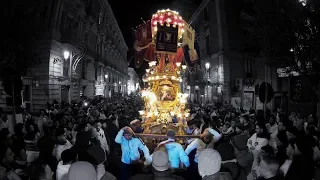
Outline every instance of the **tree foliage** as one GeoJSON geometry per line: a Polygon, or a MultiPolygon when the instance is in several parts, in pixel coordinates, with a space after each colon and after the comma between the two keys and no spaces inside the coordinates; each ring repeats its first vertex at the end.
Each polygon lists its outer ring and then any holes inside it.
{"type": "Polygon", "coordinates": [[[315,87],[319,84],[318,79],[320,79],[320,28],[320,1],[314,0],[309,0],[305,3],[300,0],[257,0],[259,1],[252,2],[250,8],[245,9],[242,14],[244,20],[251,22],[249,25],[245,26],[247,39],[245,48],[244,49],[248,54],[263,57],[267,59],[269,63],[275,64],[282,67],[288,67],[288,71],[295,71],[306,76],[315,87]]]}
{"type": "Polygon", "coordinates": [[[36,2],[13,0],[3,2],[1,8],[2,29],[1,38],[0,61],[0,78],[4,79],[8,72],[8,69],[12,69],[21,73],[19,74],[24,74],[28,67],[32,66],[32,64],[36,63],[35,54],[36,47],[34,43],[37,36],[39,27],[36,27],[34,22],[37,14],[36,11],[36,2]]]}

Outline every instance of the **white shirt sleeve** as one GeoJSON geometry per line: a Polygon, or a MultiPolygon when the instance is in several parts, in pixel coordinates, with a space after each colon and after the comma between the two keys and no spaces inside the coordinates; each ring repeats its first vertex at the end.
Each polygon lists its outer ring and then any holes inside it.
{"type": "Polygon", "coordinates": [[[195,139],[195,140],[191,142],[192,143],[188,145],[185,151],[186,154],[189,155],[189,153],[195,149],[198,149],[196,148],[200,145],[199,144],[200,139],[195,139]]]}
{"type": "Polygon", "coordinates": [[[220,140],[222,136],[220,133],[211,128],[208,128],[208,131],[214,136],[213,139],[214,137],[214,142],[216,142],[220,140]]]}

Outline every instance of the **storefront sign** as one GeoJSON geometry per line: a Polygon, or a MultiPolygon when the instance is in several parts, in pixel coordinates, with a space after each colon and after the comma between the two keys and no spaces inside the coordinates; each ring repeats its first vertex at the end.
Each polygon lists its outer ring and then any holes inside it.
{"type": "Polygon", "coordinates": [[[104,91],[105,87],[102,85],[96,85],[95,88],[95,95],[98,96],[104,96],[104,91]]]}

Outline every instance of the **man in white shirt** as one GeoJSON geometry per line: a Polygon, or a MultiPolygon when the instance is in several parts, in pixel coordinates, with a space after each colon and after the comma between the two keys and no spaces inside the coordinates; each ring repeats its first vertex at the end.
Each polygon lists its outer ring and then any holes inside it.
{"type": "MultiPolygon", "coordinates": [[[[214,143],[220,140],[222,136],[221,134],[213,129],[209,128],[207,128],[200,136],[200,138],[196,139],[190,144],[189,144],[185,150],[186,154],[189,155],[192,150],[196,149],[196,153],[194,158],[194,162],[191,162],[191,168],[192,174],[198,174],[198,160],[200,153],[204,150],[208,148],[213,148],[214,143]]],[[[198,177],[196,176],[192,178],[194,179],[198,177]]]]}
{"type": "Polygon", "coordinates": [[[110,151],[110,150],[106,137],[104,131],[101,127],[102,127],[101,121],[100,120],[96,120],[98,121],[95,121],[94,125],[93,134],[96,139],[100,141],[101,146],[105,151],[108,155],[110,151]]]}

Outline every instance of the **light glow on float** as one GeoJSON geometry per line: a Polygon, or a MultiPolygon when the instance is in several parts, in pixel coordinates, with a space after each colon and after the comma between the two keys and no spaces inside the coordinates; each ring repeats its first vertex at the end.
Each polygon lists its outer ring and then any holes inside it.
{"type": "Polygon", "coordinates": [[[189,111],[186,107],[188,99],[188,94],[182,94],[180,88],[183,81],[184,74],[187,68],[185,57],[185,52],[188,52],[190,57],[193,57],[187,61],[190,62],[195,63],[197,58],[194,47],[194,42],[195,32],[190,25],[185,22],[178,12],[168,9],[164,9],[156,12],[149,21],[142,24],[137,27],[136,35],[137,39],[134,47],[136,52],[143,55],[143,60],[147,62],[149,66],[145,74],[142,79],[146,88],[141,93],[145,105],[143,110],[138,112],[143,120],[144,133],[159,134],[166,134],[166,130],[171,129],[175,130],[178,135],[182,135],[185,134],[186,123],[190,116],[189,111]],[[185,50],[186,45],[188,45],[189,50],[185,50]]]}

